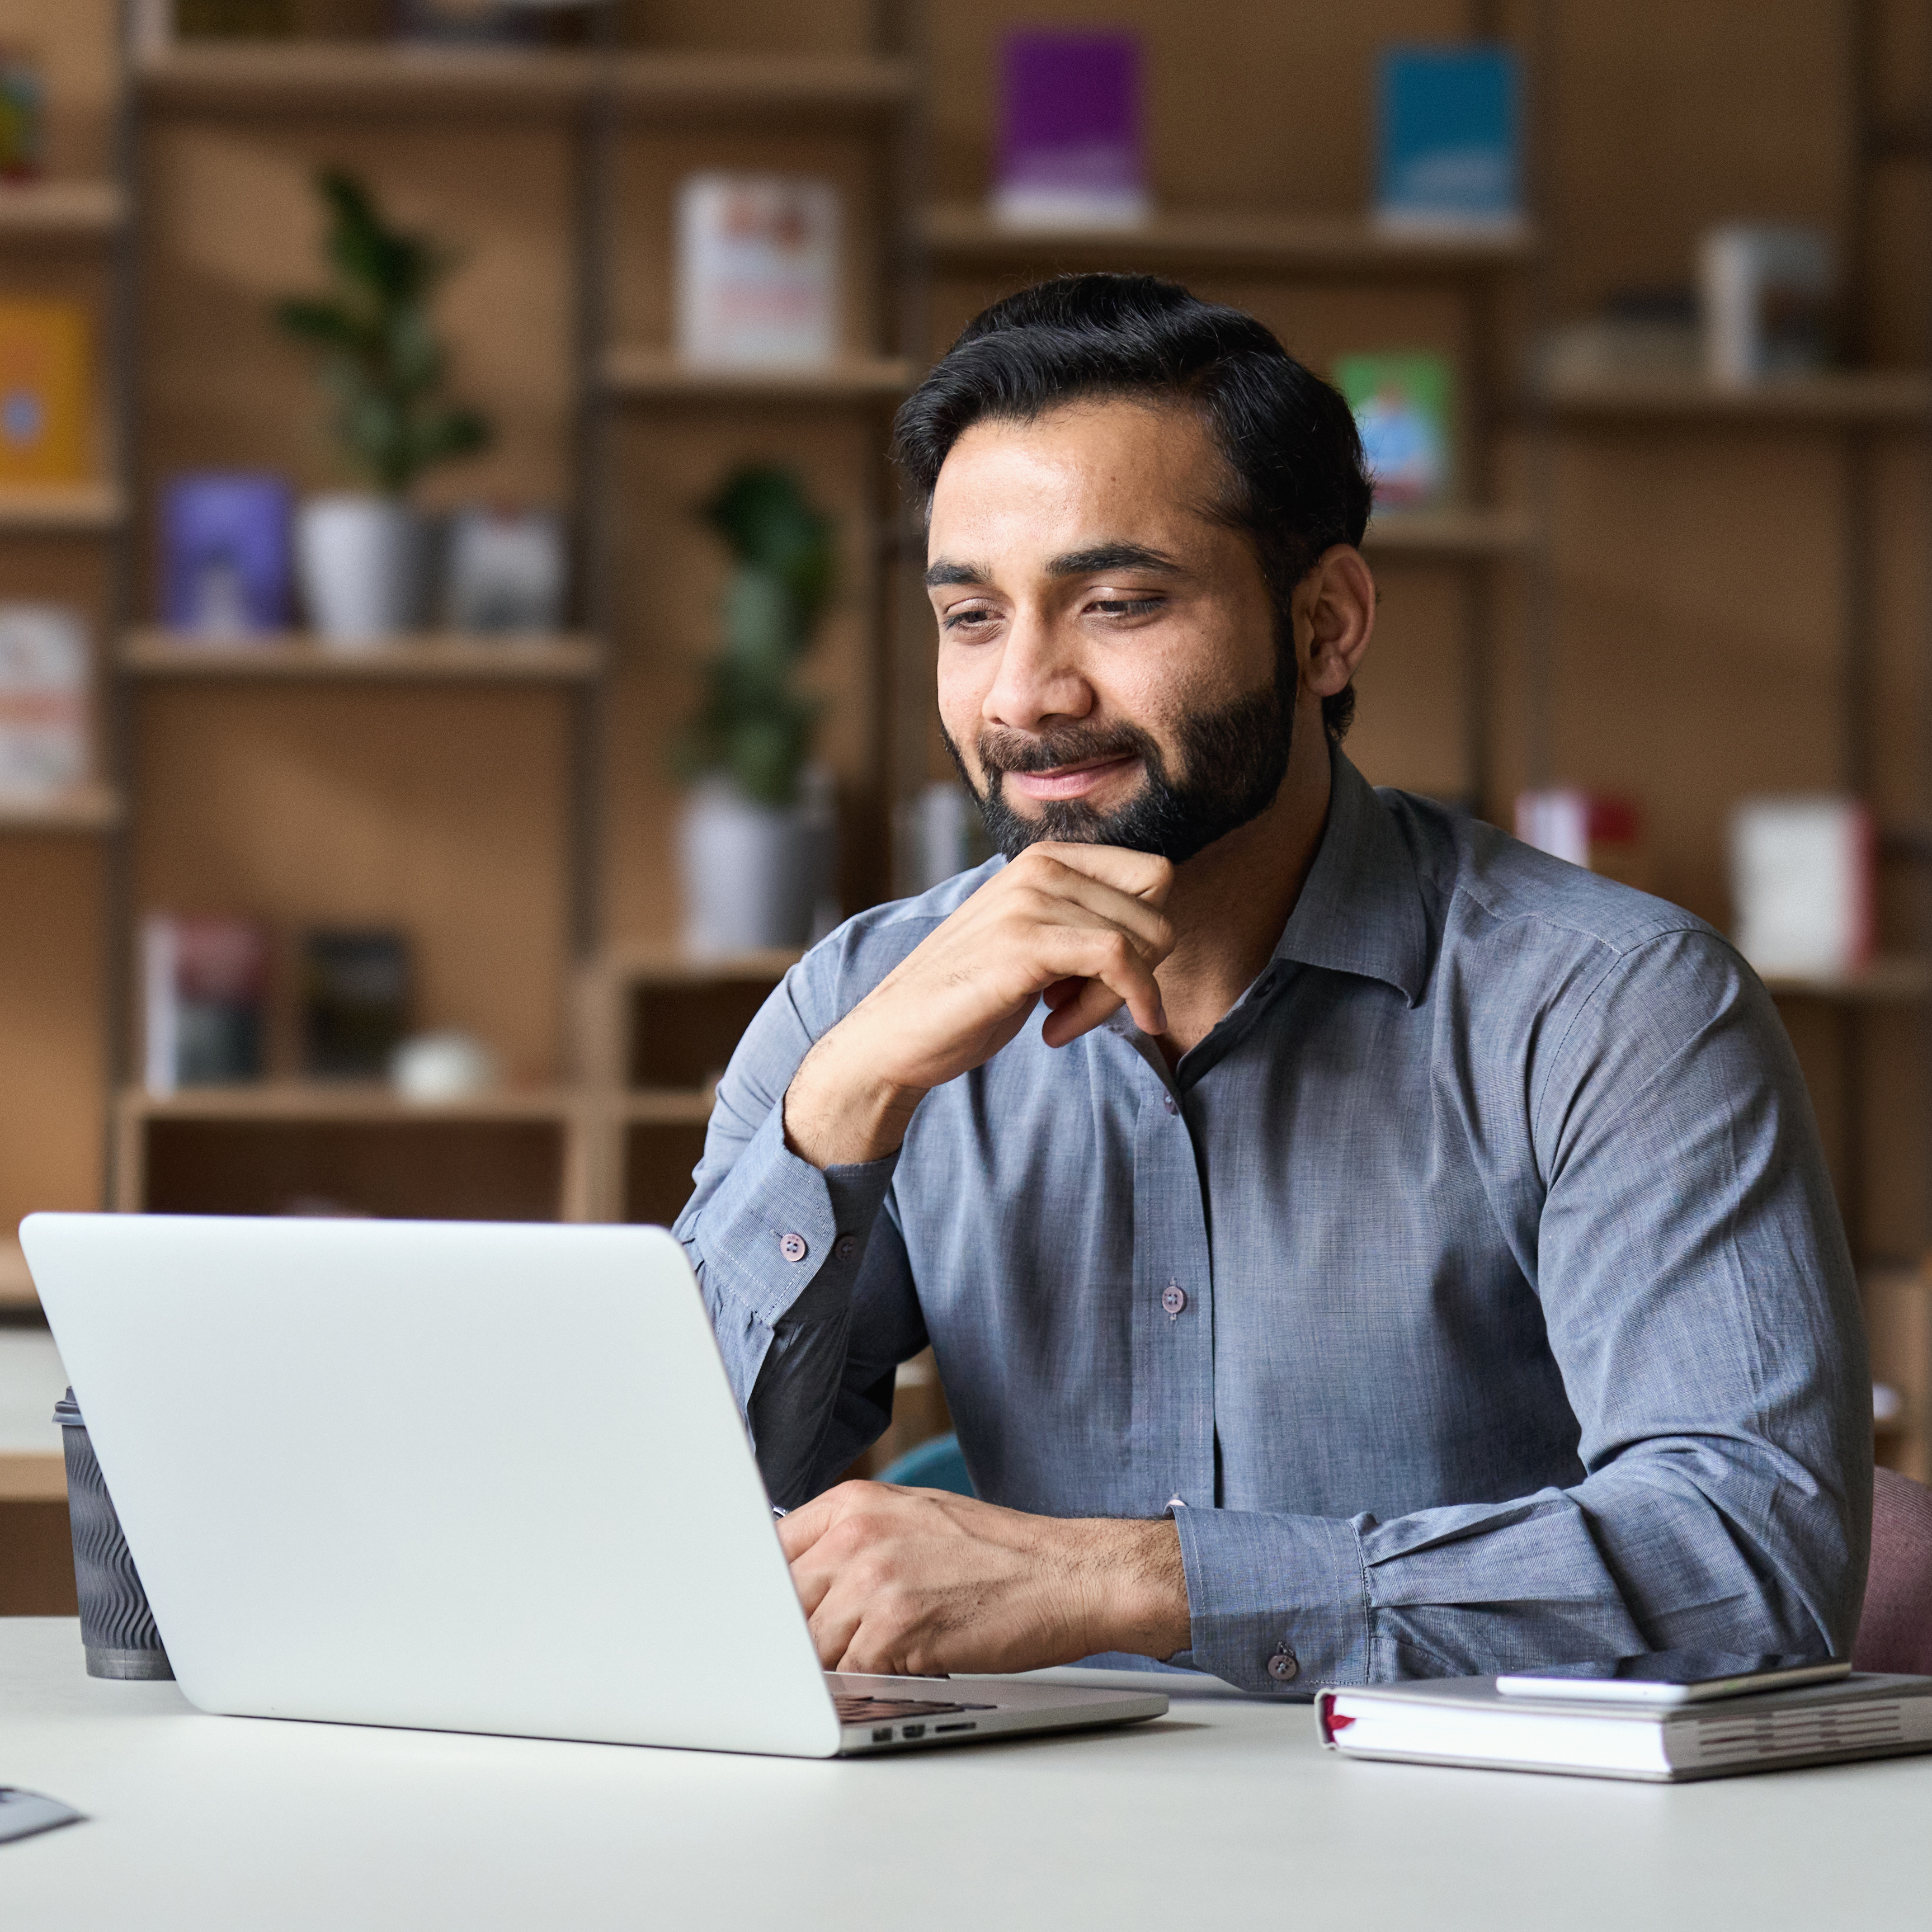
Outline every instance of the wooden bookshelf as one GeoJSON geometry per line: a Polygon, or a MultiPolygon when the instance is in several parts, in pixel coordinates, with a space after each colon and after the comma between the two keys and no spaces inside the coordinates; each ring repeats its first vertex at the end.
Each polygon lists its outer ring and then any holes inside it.
{"type": "Polygon", "coordinates": [[[118,530],[126,518],[126,502],[123,493],[112,484],[101,482],[34,488],[0,488],[0,536],[106,533],[118,530]]]}
{"type": "Polygon", "coordinates": [[[606,87],[620,110],[659,119],[738,118],[777,112],[788,116],[869,116],[896,108],[912,98],[916,71],[908,61],[862,54],[680,51],[621,52],[604,62],[595,54],[572,51],[317,40],[184,44],[141,58],[136,76],[145,99],[170,110],[254,113],[280,110],[326,113],[554,114],[580,112],[606,87]]]}
{"type": "Polygon", "coordinates": [[[918,95],[917,64],[903,57],[853,52],[760,53],[722,51],[634,53],[620,56],[614,63],[614,93],[620,107],[657,119],[778,113],[792,124],[823,117],[874,117],[908,106],[918,95]]]}
{"type": "Polygon", "coordinates": [[[118,790],[104,784],[90,784],[46,800],[0,797],[0,833],[101,833],[115,830],[124,817],[124,801],[118,790]]]}
{"type": "Polygon", "coordinates": [[[1764,984],[1775,998],[1810,999],[1858,1005],[1916,1005],[1932,1000],[1932,960],[1906,956],[1881,956],[1856,973],[1833,976],[1766,976],[1764,984]]]}
{"type": "Polygon", "coordinates": [[[1932,378],[1918,371],[1874,370],[1839,372],[1768,381],[1750,387],[1726,387],[1692,376],[1567,381],[1545,386],[1540,399],[1562,422],[1628,424],[1653,429],[1674,424],[1751,428],[1874,426],[1922,429],[1932,424],[1932,378]]]}
{"type": "Polygon", "coordinates": [[[617,1117],[628,1124],[664,1125],[704,1127],[707,1124],[715,1104],[715,1088],[709,1088],[692,1090],[640,1089],[624,1093],[616,1103],[617,1117]]]}
{"type": "Polygon", "coordinates": [[[1448,560],[1516,557],[1529,552],[1535,541],[1534,527],[1528,517],[1513,512],[1484,508],[1450,509],[1437,512],[1383,515],[1370,520],[1363,548],[1372,559],[1410,557],[1448,560]]]}
{"type": "Polygon", "coordinates": [[[904,358],[847,358],[821,368],[752,370],[692,365],[670,352],[649,348],[620,347],[608,352],[602,365],[602,382],[613,397],[634,400],[847,402],[869,400],[896,400],[909,391],[916,378],[914,365],[904,358]]]}
{"type": "Polygon", "coordinates": [[[80,238],[112,235],[124,224],[128,212],[128,199],[118,184],[110,181],[49,179],[34,182],[0,184],[0,241],[80,238]]]}
{"type": "Polygon", "coordinates": [[[38,1298],[20,1241],[10,1234],[0,1235],[0,1310],[38,1308],[38,1298]]]}
{"type": "Polygon", "coordinates": [[[122,670],[140,679],[262,680],[268,682],[578,683],[596,678],[602,669],[604,656],[596,639],[585,636],[482,638],[460,634],[411,634],[353,646],[332,645],[304,634],[279,634],[243,641],[208,642],[161,629],[147,628],[133,632],[122,645],[119,660],[122,670]]]}
{"type": "Polygon", "coordinates": [[[592,68],[590,57],[581,52],[507,48],[394,45],[375,42],[240,40],[184,43],[137,56],[133,76],[144,100],[155,106],[206,112],[308,110],[338,116],[388,109],[416,113],[569,111],[580,108],[589,94],[592,68]]]}
{"type": "Polygon", "coordinates": [[[445,1101],[412,1101],[380,1083],[274,1081],[251,1084],[184,1089],[169,1096],[127,1089],[116,1104],[115,1208],[122,1211],[242,1213],[338,1211],[440,1218],[584,1220],[592,1217],[588,1189],[591,1112],[585,1094],[574,1088],[500,1088],[445,1101]]]}
{"type": "Polygon", "coordinates": [[[590,1183],[593,1219],[670,1222],[689,1195],[689,1173],[699,1157],[715,1099],[713,1083],[757,1010],[800,956],[794,951],[766,951],[701,961],[660,946],[610,948],[584,970],[577,989],[578,1073],[590,1096],[594,1124],[590,1183]]]}
{"type": "Polygon", "coordinates": [[[1538,246],[1534,231],[1420,232],[1387,230],[1361,217],[1262,213],[1208,208],[1160,212],[1143,225],[1126,230],[1033,229],[1004,226],[980,206],[955,204],[928,207],[919,220],[918,238],[938,267],[1019,267],[1042,271],[1135,265],[1145,268],[1207,272],[1259,270],[1276,274],[1357,278],[1434,276],[1520,267],[1533,258],[1538,246]]]}
{"type": "Polygon", "coordinates": [[[64,1453],[59,1448],[43,1450],[0,1450],[0,1504],[32,1503],[64,1503],[67,1494],[64,1453]]]}
{"type": "Polygon", "coordinates": [[[422,1101],[407,1099],[382,1082],[278,1081],[181,1089],[172,1095],[154,1095],[140,1088],[127,1090],[119,1102],[122,1118],[137,1121],[170,1120],[292,1121],[379,1124],[422,1120],[566,1122],[576,1117],[580,1097],[569,1088],[492,1089],[448,1100],[422,1101]]]}

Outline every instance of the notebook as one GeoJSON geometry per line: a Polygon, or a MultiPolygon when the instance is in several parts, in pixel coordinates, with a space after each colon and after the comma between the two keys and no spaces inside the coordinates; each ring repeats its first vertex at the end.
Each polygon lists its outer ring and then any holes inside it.
{"type": "Polygon", "coordinates": [[[1906,1754],[1932,1750],[1932,1678],[1853,1673],[1834,1682],[1664,1707],[1616,1700],[1526,1698],[1499,1692],[1494,1677],[1434,1680],[1384,1686],[1329,1688],[1318,1694],[1316,1711],[1322,1744],[1345,1756],[1676,1783],[1754,1771],[1906,1754]]]}

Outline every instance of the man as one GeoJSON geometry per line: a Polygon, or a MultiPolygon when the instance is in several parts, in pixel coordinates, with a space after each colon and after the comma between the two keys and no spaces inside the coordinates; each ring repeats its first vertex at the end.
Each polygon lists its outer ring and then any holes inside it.
{"type": "Polygon", "coordinates": [[[1376,606],[1360,544],[1370,496],[1347,408],[1254,320],[1153,278],[1086,276],[1048,283],[982,314],[901,412],[896,453],[927,516],[941,721],[1004,856],[928,894],[852,920],[787,976],[734,1057],[681,1228],[751,1430],[822,1660],[848,1671],[1012,1670],[1112,1653],[1192,1665],[1258,1690],[1490,1670],[1667,1648],[1846,1651],[1862,1591],[1870,1502],[1869,1384],[1853,1280],[1799,1076],[1765,992],[1722,938],[1683,911],[1558,862],[1418,797],[1370,789],[1339,751],[1376,606]],[[895,1366],[932,1342],[980,1501],[835,1480],[888,1420],[895,1366]]]}

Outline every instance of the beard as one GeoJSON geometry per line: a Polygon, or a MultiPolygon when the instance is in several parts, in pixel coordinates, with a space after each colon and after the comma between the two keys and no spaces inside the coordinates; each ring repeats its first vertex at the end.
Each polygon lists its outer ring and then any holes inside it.
{"type": "Polygon", "coordinates": [[[1264,812],[1274,800],[1288,769],[1292,736],[1292,684],[1286,698],[1278,679],[1213,711],[1186,716],[1176,732],[1180,776],[1172,774],[1159,744],[1147,730],[1130,724],[1098,728],[1071,725],[1038,735],[988,730],[980,736],[975,746],[987,784],[983,794],[975,786],[954,740],[941,727],[947,750],[976,801],[992,841],[1010,861],[1034,842],[1046,840],[1108,845],[1162,856],[1177,866],[1264,812]],[[1006,773],[1046,771],[1074,764],[1131,755],[1139,758],[1144,775],[1140,789],[1120,806],[1104,813],[1079,800],[1043,801],[1037,817],[1022,818],[1006,800],[1004,782],[1006,773]]]}

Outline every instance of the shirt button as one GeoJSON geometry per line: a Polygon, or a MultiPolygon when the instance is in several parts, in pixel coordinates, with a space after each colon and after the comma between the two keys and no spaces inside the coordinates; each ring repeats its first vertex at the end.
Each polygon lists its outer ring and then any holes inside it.
{"type": "Polygon", "coordinates": [[[1177,1114],[1178,1107],[1172,1093],[1163,1093],[1162,1101],[1166,1111],[1171,1115],[1177,1114]]]}
{"type": "Polygon", "coordinates": [[[841,1262],[850,1261],[856,1251],[857,1244],[856,1236],[848,1234],[839,1237],[834,1245],[833,1252],[835,1257],[841,1262]]]}
{"type": "Polygon", "coordinates": [[[808,1246],[804,1238],[796,1232],[789,1232],[782,1235],[779,1242],[781,1252],[788,1262],[795,1264],[802,1262],[808,1254],[808,1246]]]}
{"type": "Polygon", "coordinates": [[[1288,1682],[1295,1679],[1300,1672],[1298,1660],[1292,1648],[1283,1646],[1270,1656],[1265,1667],[1270,1677],[1280,1682],[1288,1682]]]}
{"type": "Polygon", "coordinates": [[[1188,1298],[1185,1292],[1176,1283],[1170,1282],[1161,1296],[1161,1306],[1171,1318],[1176,1317],[1188,1306],[1188,1298]]]}

